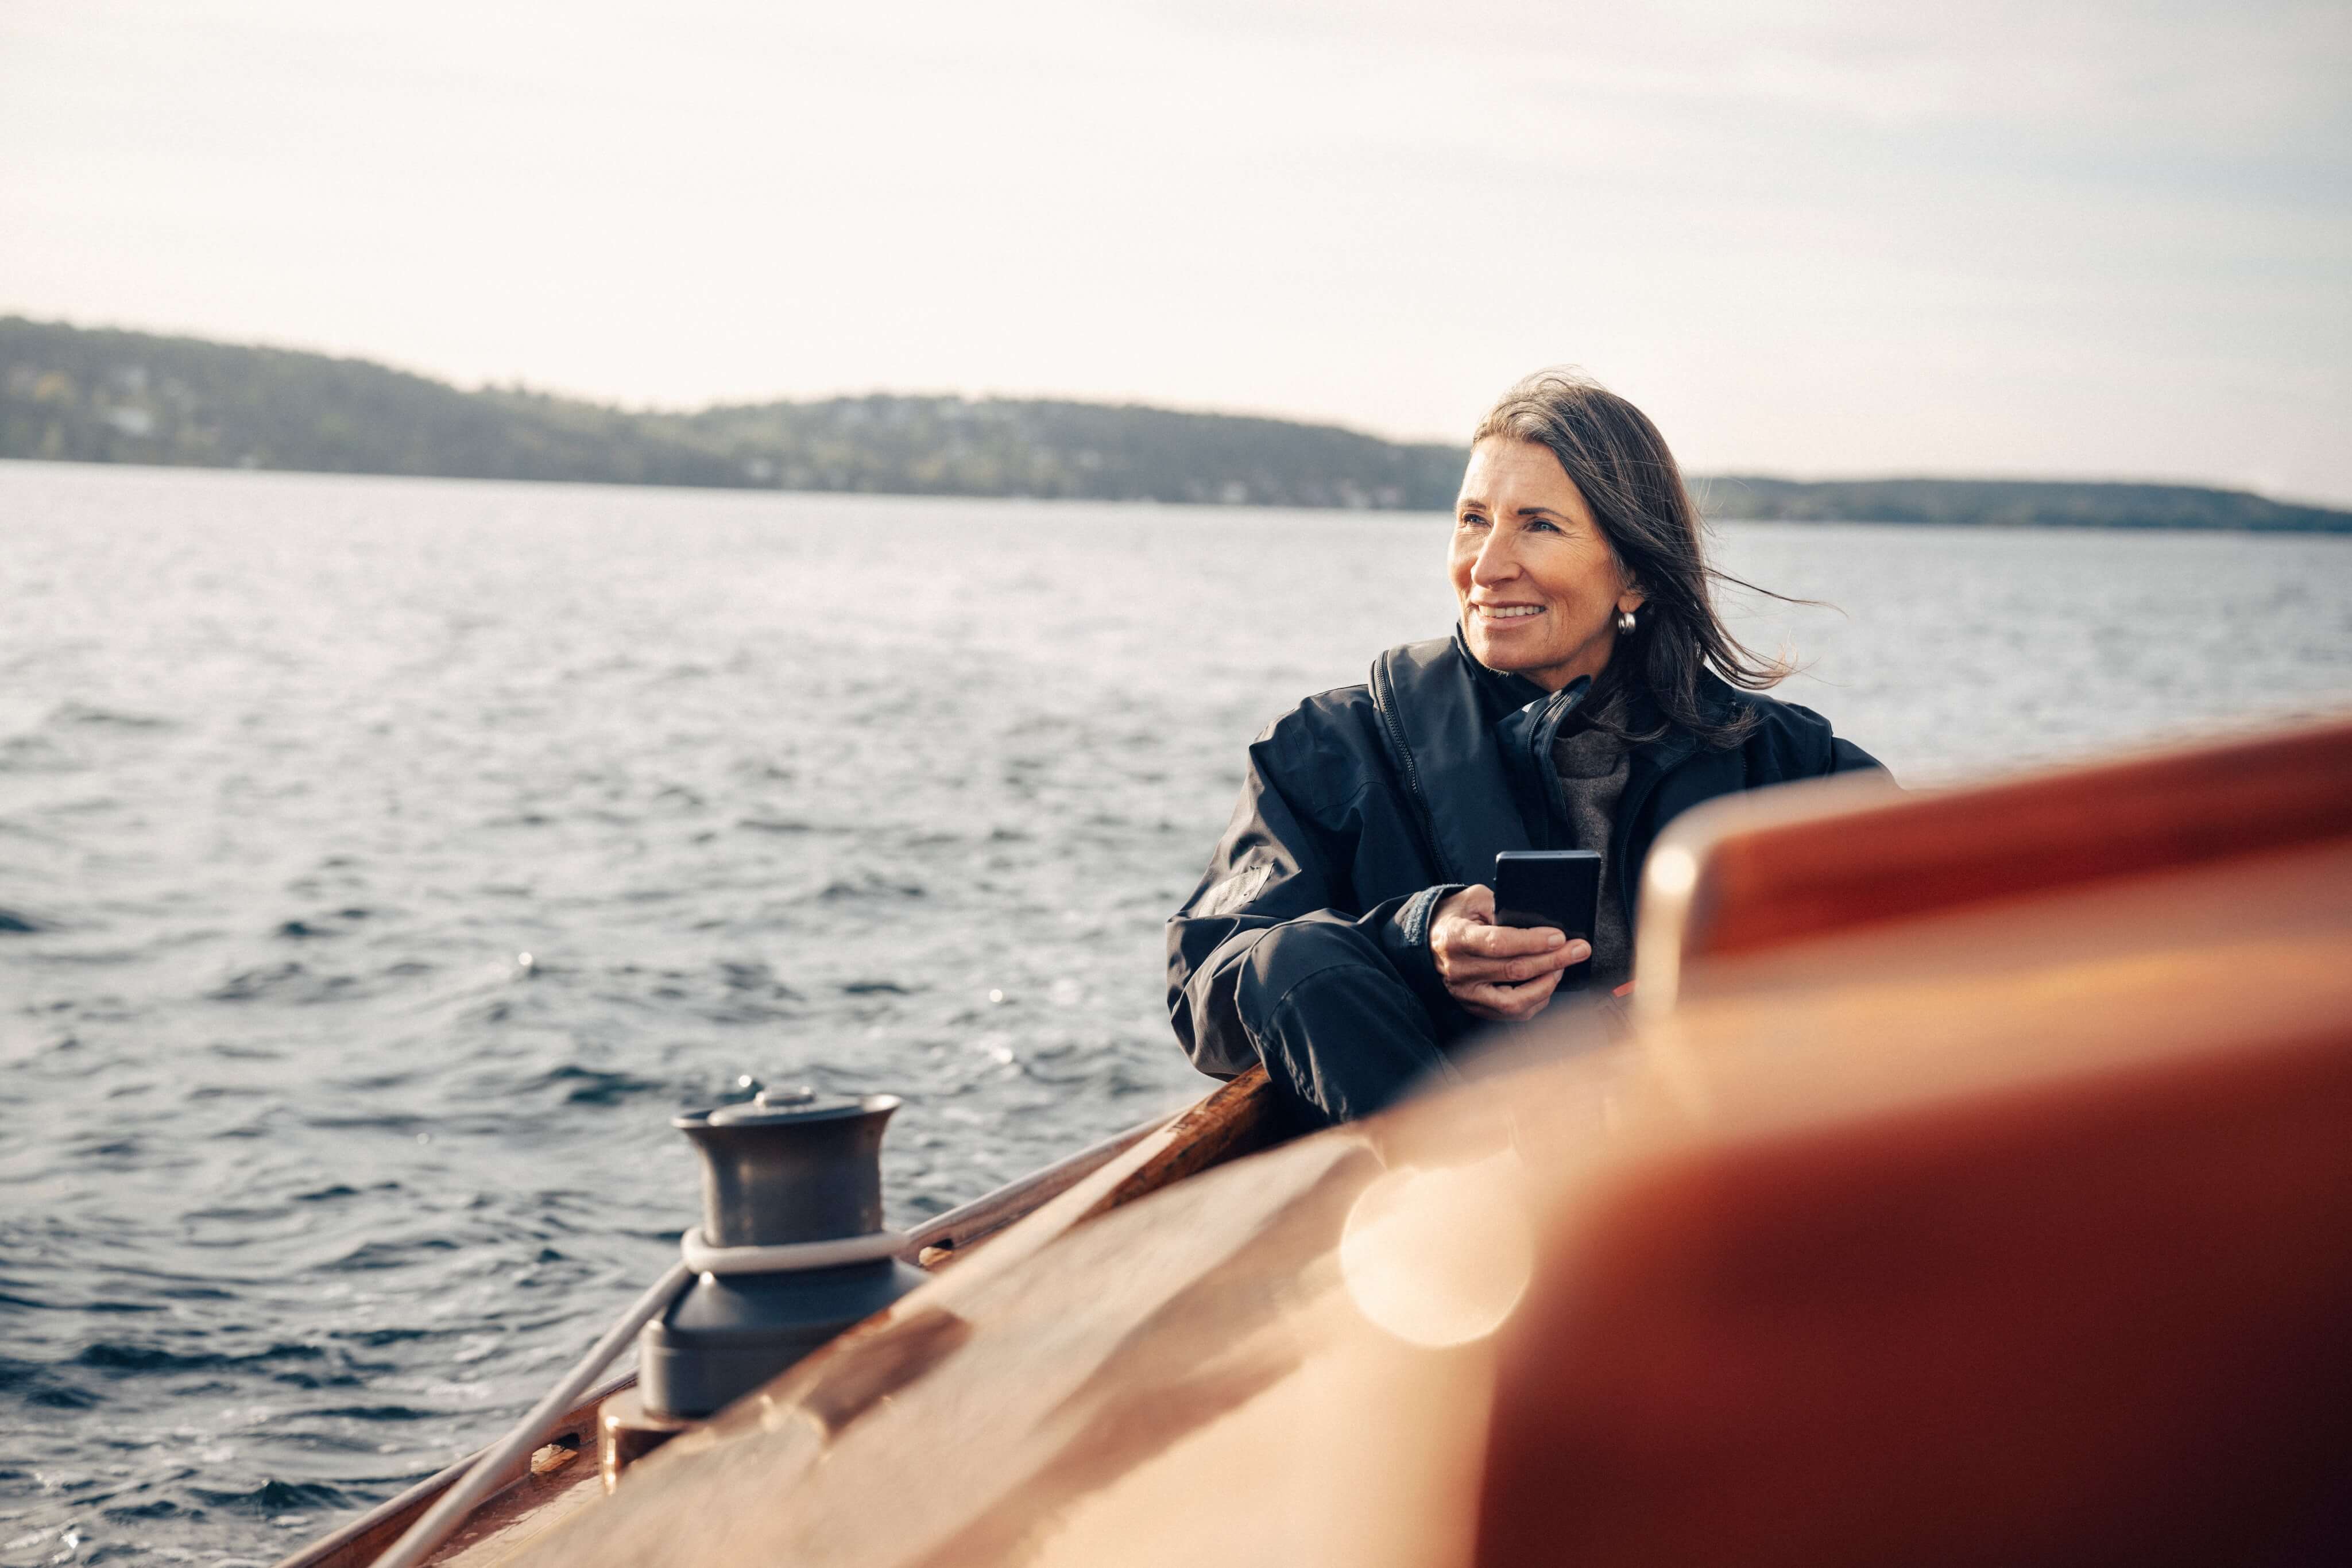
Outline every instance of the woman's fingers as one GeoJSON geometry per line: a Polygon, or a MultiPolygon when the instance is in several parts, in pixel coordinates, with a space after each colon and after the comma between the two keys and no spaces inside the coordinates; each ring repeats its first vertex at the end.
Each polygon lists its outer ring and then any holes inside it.
{"type": "Polygon", "coordinates": [[[1556,972],[1591,957],[1591,945],[1580,938],[1516,956],[1488,958],[1460,948],[1438,951],[1435,956],[1440,975],[1450,987],[1459,983],[1492,982],[1518,983],[1556,972]]]}
{"type": "Polygon", "coordinates": [[[1476,956],[1501,958],[1553,951],[1566,942],[1563,933],[1555,927],[1517,927],[1465,923],[1458,925],[1447,933],[1452,947],[1476,956]]]}
{"type": "Polygon", "coordinates": [[[1477,925],[1465,923],[1433,930],[1432,953],[1442,975],[1480,978],[1525,978],[1589,956],[1589,946],[1567,939],[1555,928],[1517,928],[1477,925]]]}
{"type": "MultiPolygon", "coordinates": [[[[1500,973],[1501,966],[1514,960],[1539,957],[1551,959],[1538,967],[1524,970],[1521,978],[1579,958],[1559,958],[1565,948],[1580,945],[1570,942],[1559,929],[1551,927],[1508,927],[1488,925],[1473,915],[1443,915],[1433,924],[1430,939],[1433,955],[1442,972],[1450,976],[1455,966],[1469,964],[1484,977],[1500,973]]],[[[1483,888],[1473,888],[1466,893],[1485,893],[1483,888]]]]}
{"type": "Polygon", "coordinates": [[[1479,1016],[1500,1019],[1531,1016],[1546,1004],[1562,969],[1591,956],[1589,941],[1567,938],[1557,927],[1503,927],[1490,923],[1494,908],[1492,891],[1485,886],[1472,886],[1450,896],[1439,905],[1430,937],[1433,958],[1447,990],[1479,1016]]]}
{"type": "Polygon", "coordinates": [[[1554,970],[1534,980],[1517,985],[1477,984],[1448,988],[1465,1008],[1480,1017],[1497,1021],[1516,1021],[1532,1018],[1547,1007],[1559,983],[1559,971],[1554,970]]]}
{"type": "Polygon", "coordinates": [[[1456,920],[1490,924],[1495,911],[1494,896],[1491,889],[1482,884],[1473,884],[1455,893],[1441,902],[1433,913],[1433,925],[1456,920]]]}
{"type": "Polygon", "coordinates": [[[1470,984],[1518,984],[1554,975],[1590,957],[1590,946],[1579,942],[1547,955],[1511,960],[1460,960],[1439,968],[1442,979],[1450,987],[1470,984]]]}

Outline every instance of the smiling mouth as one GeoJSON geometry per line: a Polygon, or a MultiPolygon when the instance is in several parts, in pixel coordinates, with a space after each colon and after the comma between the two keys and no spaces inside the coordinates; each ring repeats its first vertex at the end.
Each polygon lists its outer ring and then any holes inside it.
{"type": "Polygon", "coordinates": [[[1538,605],[1497,605],[1474,604],[1471,608],[1480,615],[1491,621],[1503,621],[1530,618],[1543,612],[1544,607],[1538,605]]]}

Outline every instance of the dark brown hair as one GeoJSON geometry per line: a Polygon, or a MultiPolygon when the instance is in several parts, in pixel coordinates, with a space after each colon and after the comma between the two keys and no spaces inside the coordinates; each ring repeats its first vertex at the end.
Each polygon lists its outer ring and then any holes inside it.
{"type": "Polygon", "coordinates": [[[1713,590],[1717,582],[1769,593],[1715,570],[1706,560],[1704,522],[1669,449],[1653,423],[1633,405],[1572,370],[1555,368],[1536,371],[1510,388],[1479,423],[1471,444],[1494,436],[1540,444],[1552,452],[1583,499],[1632,585],[1645,596],[1633,632],[1619,639],[1609,673],[1645,691],[1666,721],[1718,747],[1738,744],[1759,721],[1745,704],[1727,716],[1705,705],[1700,689],[1701,675],[1709,669],[1732,686],[1751,691],[1767,689],[1792,672],[1787,661],[1756,654],[1728,633],[1716,612],[1713,590]]]}

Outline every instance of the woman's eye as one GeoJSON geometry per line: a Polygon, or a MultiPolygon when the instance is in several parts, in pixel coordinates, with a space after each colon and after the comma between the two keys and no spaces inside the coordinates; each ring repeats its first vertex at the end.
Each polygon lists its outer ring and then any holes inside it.
{"type": "Polygon", "coordinates": [[[1457,528],[1466,528],[1485,526],[1486,520],[1484,517],[1475,514],[1462,514],[1457,520],[1457,528]]]}
{"type": "Polygon", "coordinates": [[[1541,518],[1533,518],[1528,524],[1528,531],[1541,531],[1558,533],[1561,531],[1557,525],[1547,519],[1541,518]]]}

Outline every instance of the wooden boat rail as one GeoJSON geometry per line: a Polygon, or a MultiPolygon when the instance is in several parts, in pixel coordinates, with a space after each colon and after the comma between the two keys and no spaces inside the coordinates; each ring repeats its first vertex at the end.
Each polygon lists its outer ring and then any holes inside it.
{"type": "Polygon", "coordinates": [[[926,1268],[940,1266],[1029,1215],[1183,1113],[1145,1121],[938,1216],[911,1230],[899,1257],[926,1268]]]}
{"type": "MultiPolygon", "coordinates": [[[[385,1551],[439,1497],[466,1476],[488,1449],[484,1448],[416,1483],[280,1561],[276,1568],[362,1568],[385,1551]]],[[[595,1484],[596,1423],[599,1406],[609,1396],[636,1384],[634,1370],[600,1385],[548,1434],[539,1451],[552,1446],[580,1456],[558,1470],[535,1475],[531,1465],[517,1465],[502,1489],[486,1502],[477,1518],[496,1525],[539,1507],[551,1496],[583,1483],[595,1484]]]]}

